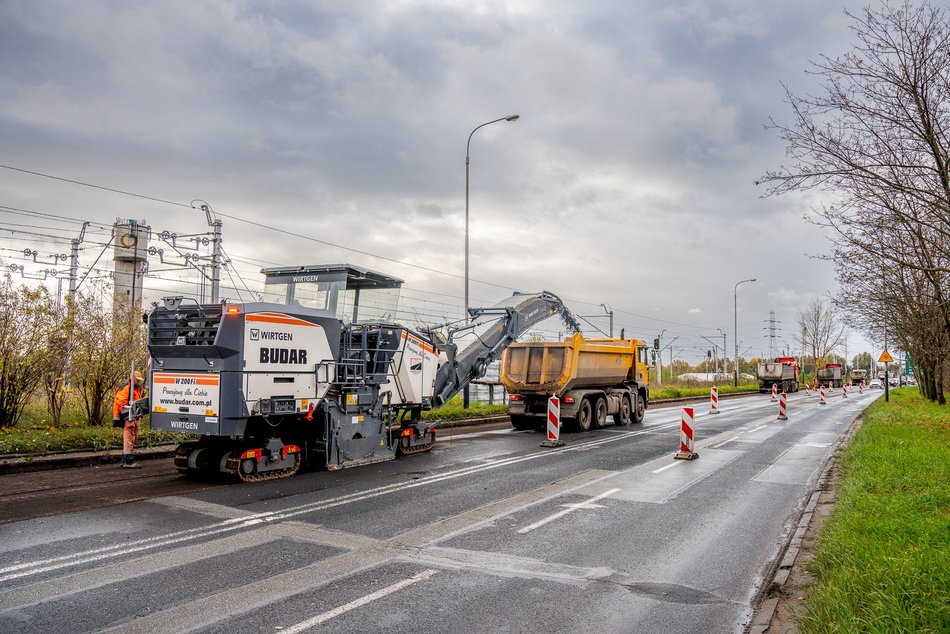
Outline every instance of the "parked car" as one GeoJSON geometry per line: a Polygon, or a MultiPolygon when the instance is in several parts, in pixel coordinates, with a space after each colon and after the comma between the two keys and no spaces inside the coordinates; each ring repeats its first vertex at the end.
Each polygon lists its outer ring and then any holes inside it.
{"type": "Polygon", "coordinates": [[[868,386],[869,388],[873,388],[882,389],[883,387],[881,380],[875,378],[870,381],[868,386]]]}

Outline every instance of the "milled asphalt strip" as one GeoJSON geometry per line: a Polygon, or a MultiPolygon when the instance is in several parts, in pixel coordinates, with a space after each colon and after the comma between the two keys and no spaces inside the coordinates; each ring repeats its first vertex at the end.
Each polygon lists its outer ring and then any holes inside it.
{"type": "Polygon", "coordinates": [[[293,517],[439,482],[466,476],[476,473],[532,460],[554,456],[558,453],[607,444],[630,437],[656,431],[665,427],[661,425],[654,428],[598,439],[548,451],[501,459],[488,463],[480,464],[422,478],[413,482],[389,484],[366,491],[349,494],[325,501],[305,504],[282,511],[260,513],[228,519],[217,524],[170,533],[123,544],[48,559],[17,564],[0,569],[0,583],[40,573],[47,572],[124,555],[132,554],[160,547],[197,539],[207,538],[225,532],[247,528],[263,522],[281,521],[293,517]]]}
{"type": "MultiPolygon", "coordinates": [[[[151,614],[105,631],[135,634],[175,634],[195,631],[226,619],[236,617],[262,607],[280,602],[292,596],[319,588],[339,578],[349,576],[398,558],[411,558],[428,543],[438,541],[469,530],[505,515],[553,498],[610,476],[616,473],[595,470],[585,472],[555,483],[468,511],[457,516],[409,531],[384,542],[369,540],[358,550],[330,557],[306,566],[197,599],[186,604],[151,614]]],[[[286,531],[285,535],[306,533],[306,526],[295,523],[294,529],[286,531]]],[[[438,565],[434,558],[429,564],[438,565]]]]}

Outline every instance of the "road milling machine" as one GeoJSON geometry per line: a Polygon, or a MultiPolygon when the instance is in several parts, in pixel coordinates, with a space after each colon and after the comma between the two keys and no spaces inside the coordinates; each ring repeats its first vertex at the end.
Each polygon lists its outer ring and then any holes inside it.
{"type": "Polygon", "coordinates": [[[247,482],[291,476],[303,465],[337,469],[387,460],[433,448],[436,423],[422,420],[420,412],[441,406],[486,370],[505,348],[536,323],[558,313],[574,331],[578,326],[562,302],[552,293],[516,294],[499,306],[470,310],[473,325],[416,331],[394,321],[402,280],[349,264],[264,268],[267,302],[205,304],[179,297],[168,297],[146,315],[151,363],[149,399],[134,404],[139,412],[151,414],[151,429],[194,434],[198,439],[178,446],[174,465],[184,474],[230,473],[247,482]],[[473,340],[461,349],[457,341],[473,340]]]}

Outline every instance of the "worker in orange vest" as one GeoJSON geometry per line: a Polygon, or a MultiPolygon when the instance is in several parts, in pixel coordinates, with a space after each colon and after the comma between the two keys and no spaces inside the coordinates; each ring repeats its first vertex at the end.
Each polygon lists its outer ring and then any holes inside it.
{"type": "MultiPolygon", "coordinates": [[[[125,468],[140,468],[141,466],[135,462],[134,449],[138,438],[140,418],[130,419],[126,407],[130,402],[130,382],[128,381],[115,394],[113,406],[113,427],[123,427],[123,450],[121,466],[125,468]]],[[[141,399],[143,390],[141,386],[144,378],[139,371],[134,371],[131,383],[133,383],[131,401],[141,399]]]]}

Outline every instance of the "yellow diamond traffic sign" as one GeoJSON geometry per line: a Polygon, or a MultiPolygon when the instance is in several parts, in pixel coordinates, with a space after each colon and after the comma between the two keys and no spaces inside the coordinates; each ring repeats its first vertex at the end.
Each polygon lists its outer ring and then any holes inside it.
{"type": "Polygon", "coordinates": [[[886,363],[890,363],[894,360],[886,348],[883,352],[877,362],[886,363]]]}

